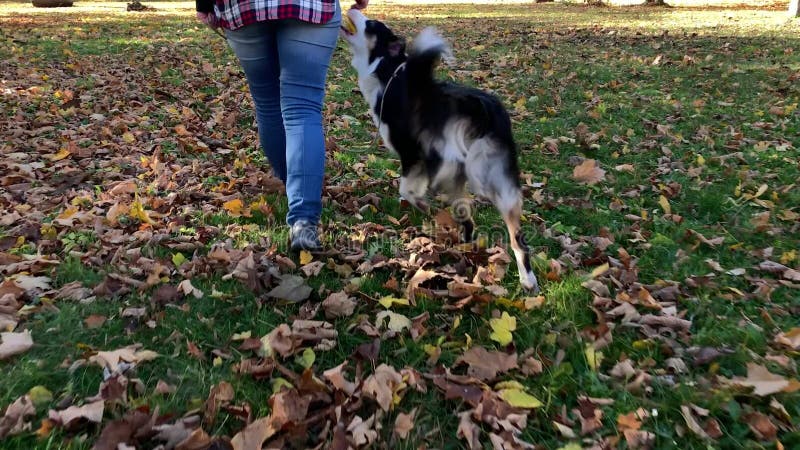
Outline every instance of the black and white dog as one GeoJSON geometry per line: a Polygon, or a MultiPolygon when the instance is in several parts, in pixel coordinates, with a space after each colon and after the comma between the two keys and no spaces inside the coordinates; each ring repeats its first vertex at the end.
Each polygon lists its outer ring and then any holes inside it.
{"type": "MultiPolygon", "coordinates": [[[[359,10],[350,9],[343,20],[341,35],[352,51],[352,66],[358,71],[358,83],[385,144],[399,156],[402,168],[399,193],[413,205],[427,212],[426,194],[444,194],[454,207],[468,200],[465,185],[468,181],[471,192],[490,200],[500,212],[507,226],[522,286],[529,290],[538,291],[538,282],[532,270],[527,248],[520,225],[522,203],[516,149],[508,113],[496,97],[477,89],[435,80],[433,71],[440,59],[450,53],[448,45],[434,29],[427,28],[413,41],[407,55],[404,41],[380,21],[367,19],[359,10]]],[[[455,210],[454,217],[460,222],[466,241],[472,240],[474,225],[470,214],[460,214],[455,210]]]]}

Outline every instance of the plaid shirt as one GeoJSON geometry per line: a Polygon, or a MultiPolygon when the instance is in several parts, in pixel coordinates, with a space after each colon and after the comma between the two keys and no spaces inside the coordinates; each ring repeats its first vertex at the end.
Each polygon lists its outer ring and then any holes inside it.
{"type": "Polygon", "coordinates": [[[334,15],[337,0],[196,0],[196,7],[197,11],[213,13],[216,17],[218,25],[226,29],[233,30],[253,23],[270,20],[293,19],[315,24],[322,24],[328,22],[334,15]]]}

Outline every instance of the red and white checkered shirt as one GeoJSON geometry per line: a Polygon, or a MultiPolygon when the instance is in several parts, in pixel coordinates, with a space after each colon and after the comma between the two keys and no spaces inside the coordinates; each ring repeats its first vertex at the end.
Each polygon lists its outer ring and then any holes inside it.
{"type": "MultiPolygon", "coordinates": [[[[224,28],[233,30],[253,23],[271,20],[294,19],[315,24],[322,24],[327,22],[334,16],[337,0],[215,0],[213,10],[219,25],[224,28]]],[[[202,1],[198,1],[198,7],[202,1]]]]}

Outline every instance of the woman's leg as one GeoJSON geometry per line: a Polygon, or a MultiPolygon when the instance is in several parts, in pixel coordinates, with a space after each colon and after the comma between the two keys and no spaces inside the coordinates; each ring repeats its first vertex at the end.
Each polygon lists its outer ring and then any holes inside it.
{"type": "Polygon", "coordinates": [[[277,26],[276,33],[280,70],[280,85],[281,105],[286,133],[287,191],[289,207],[287,223],[291,225],[298,221],[306,221],[315,226],[319,221],[321,210],[321,197],[325,163],[325,142],[322,124],[322,110],[328,66],[337,43],[341,14],[337,3],[336,13],[331,21],[323,25],[315,25],[297,21],[282,21],[277,26]]]}
{"type": "Polygon", "coordinates": [[[273,173],[285,183],[287,179],[286,156],[286,142],[280,98],[280,69],[276,36],[275,23],[259,22],[226,33],[229,44],[238,58],[246,76],[256,112],[260,144],[272,167],[273,173]]]}

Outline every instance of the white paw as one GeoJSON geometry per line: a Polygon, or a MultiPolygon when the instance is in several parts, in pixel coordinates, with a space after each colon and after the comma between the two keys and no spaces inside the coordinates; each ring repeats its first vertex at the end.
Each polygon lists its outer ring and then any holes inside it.
{"type": "Polygon", "coordinates": [[[520,272],[520,282],[525,289],[529,291],[533,294],[539,294],[540,290],[536,276],[531,272],[524,273],[520,272]]]}

